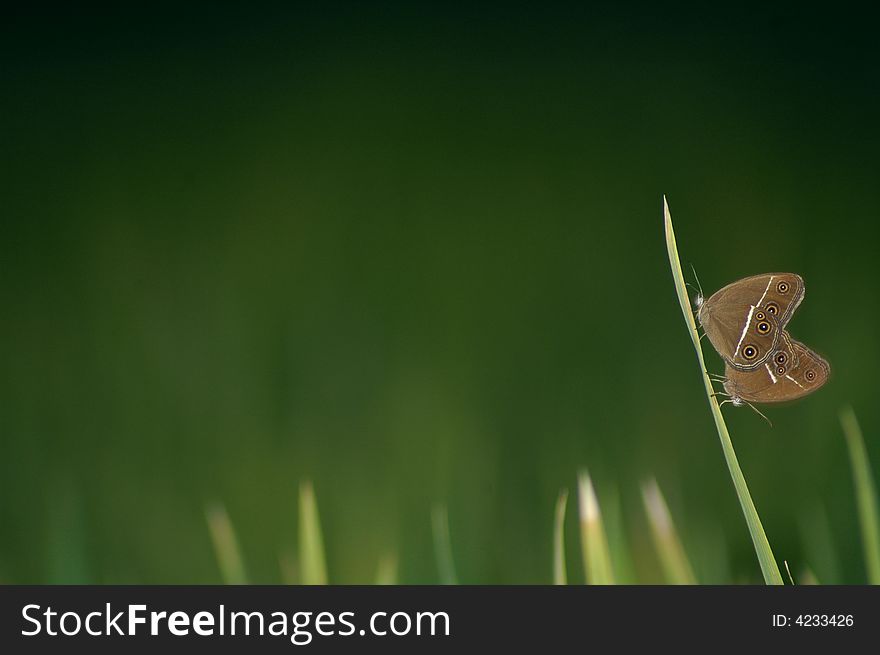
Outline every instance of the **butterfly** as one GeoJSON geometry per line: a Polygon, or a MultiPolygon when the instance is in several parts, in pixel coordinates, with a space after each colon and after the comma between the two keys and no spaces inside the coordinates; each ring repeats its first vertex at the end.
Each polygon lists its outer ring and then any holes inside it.
{"type": "Polygon", "coordinates": [[[743,371],[735,368],[728,363],[725,368],[725,379],[722,385],[734,405],[744,402],[768,403],[779,402],[797,399],[813,392],[826,383],[830,374],[830,366],[826,360],[803,344],[791,338],[787,332],[782,332],[780,345],[764,363],[762,367],[753,371],[743,371]]]}
{"type": "Polygon", "coordinates": [[[803,299],[805,287],[801,276],[790,273],[776,273],[752,276],[729,284],[698,305],[697,317],[711,343],[723,358],[733,367],[740,370],[756,370],[771,356],[780,340],[780,335],[803,299]]]}
{"type": "Polygon", "coordinates": [[[795,273],[771,273],[748,277],[729,284],[704,301],[698,296],[697,317],[711,343],[725,361],[724,389],[734,405],[746,402],[771,403],[797,399],[814,391],[826,383],[830,374],[830,363],[806,346],[792,338],[785,329],[804,297],[805,289],[803,279],[795,273]]]}

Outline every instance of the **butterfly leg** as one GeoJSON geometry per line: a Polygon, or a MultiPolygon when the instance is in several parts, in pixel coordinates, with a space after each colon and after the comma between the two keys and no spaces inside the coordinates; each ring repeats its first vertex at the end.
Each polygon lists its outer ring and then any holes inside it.
{"type": "MultiPolygon", "coordinates": [[[[723,385],[727,380],[727,378],[719,375],[713,374],[707,372],[706,374],[710,380],[710,384],[713,385],[713,391],[715,384],[719,384],[723,385]]],[[[730,395],[721,391],[713,392],[712,396],[719,395],[729,396],[730,395]]]]}

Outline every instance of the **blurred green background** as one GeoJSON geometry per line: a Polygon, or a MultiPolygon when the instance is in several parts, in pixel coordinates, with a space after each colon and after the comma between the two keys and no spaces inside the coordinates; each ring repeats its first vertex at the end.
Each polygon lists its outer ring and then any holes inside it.
{"type": "MultiPolygon", "coordinates": [[[[779,270],[800,272],[808,293],[789,330],[833,363],[828,387],[798,403],[767,409],[773,429],[749,410],[726,409],[734,442],[776,556],[826,582],[865,581],[852,479],[837,412],[851,403],[860,419],[875,472],[880,466],[878,427],[880,116],[877,44],[870,22],[770,8],[680,14],[567,7],[470,9],[439,4],[365,9],[333,4],[295,10],[215,7],[172,13],[18,13],[0,26],[0,183],[3,230],[0,242],[0,580],[7,582],[211,583],[221,581],[205,519],[205,505],[221,501],[231,517],[253,582],[279,582],[279,557],[297,548],[297,485],[312,479],[321,512],[330,582],[369,583],[382,556],[397,555],[402,583],[436,582],[430,507],[445,502],[458,577],[468,583],[533,583],[550,581],[553,504],[584,466],[594,478],[623,581],[660,581],[638,490],[644,479],[657,476],[701,582],[760,581],[759,569],[720,449],[674,291],[663,240],[661,196],[668,195],[684,265],[694,264],[707,294],[742,276],[779,270]]],[[[580,580],[574,502],[567,523],[572,580],[580,580]]]]}

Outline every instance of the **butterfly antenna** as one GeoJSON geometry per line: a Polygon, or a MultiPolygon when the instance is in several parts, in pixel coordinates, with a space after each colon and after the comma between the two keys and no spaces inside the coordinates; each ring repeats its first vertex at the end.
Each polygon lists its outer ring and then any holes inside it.
{"type": "Polygon", "coordinates": [[[703,293],[701,285],[695,270],[694,264],[690,263],[691,268],[696,282],[699,290],[699,294],[701,298],[703,297],[703,293]]]}
{"type": "Polygon", "coordinates": [[[685,281],[686,286],[695,293],[692,304],[690,306],[695,319],[697,319],[697,326],[700,327],[699,319],[698,318],[700,309],[704,301],[702,294],[697,287],[685,281]]]}
{"type": "Polygon", "coordinates": [[[743,401],[754,411],[760,416],[765,419],[772,429],[773,426],[772,423],[768,417],[761,412],[751,403],[747,401],[743,401]]]}
{"type": "Polygon", "coordinates": [[[700,311],[704,302],[704,297],[701,284],[696,273],[695,268],[691,262],[690,266],[692,270],[697,287],[696,288],[692,285],[686,282],[687,286],[695,290],[697,294],[694,300],[695,309],[693,309],[695,317],[699,320],[700,311]]]}

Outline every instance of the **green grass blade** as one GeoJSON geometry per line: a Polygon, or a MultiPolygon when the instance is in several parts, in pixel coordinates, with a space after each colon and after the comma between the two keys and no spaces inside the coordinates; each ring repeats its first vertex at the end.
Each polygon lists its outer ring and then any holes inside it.
{"type": "Polygon", "coordinates": [[[630,584],[635,583],[637,576],[634,563],[630,552],[629,539],[626,528],[626,519],[618,487],[614,484],[603,487],[602,516],[603,527],[607,538],[612,565],[612,571],[615,584],[630,584]]]}
{"type": "Polygon", "coordinates": [[[377,569],[375,581],[375,585],[394,585],[398,584],[398,564],[397,557],[393,554],[389,554],[380,558],[377,569]]]}
{"type": "Polygon", "coordinates": [[[206,517],[222,578],[225,584],[232,585],[247,584],[247,579],[237,539],[227,512],[224,506],[218,503],[206,507],[206,517]]]}
{"type": "Polygon", "coordinates": [[[279,566],[281,583],[285,585],[294,585],[298,584],[298,564],[295,550],[291,548],[281,552],[279,556],[279,566]]]}
{"type": "Polygon", "coordinates": [[[840,418],[848,446],[853,474],[856,498],[864,547],[868,582],[875,585],[880,583],[880,527],[878,517],[877,497],[870,466],[860,427],[852,408],[848,407],[841,411],[840,418]]]}
{"type": "Polygon", "coordinates": [[[592,482],[588,473],[584,470],[578,477],[579,513],[581,537],[581,547],[587,584],[602,585],[614,584],[614,578],[608,542],[603,523],[599,505],[592,482]]]}
{"type": "Polygon", "coordinates": [[[553,583],[556,585],[567,585],[567,575],[565,561],[564,538],[564,523],[568,494],[568,490],[562,490],[558,497],[555,509],[555,514],[553,540],[553,583]]]}
{"type": "Polygon", "coordinates": [[[664,497],[656,481],[652,479],[642,485],[642,496],[651,529],[654,542],[667,581],[672,584],[685,585],[697,584],[692,567],[685,553],[664,497]]]}
{"type": "Polygon", "coordinates": [[[49,536],[47,554],[47,580],[49,584],[87,584],[94,582],[89,573],[84,505],[81,494],[78,489],[66,475],[58,479],[53,479],[50,484],[51,494],[51,502],[48,509],[48,522],[49,536]]]}
{"type": "Polygon", "coordinates": [[[316,499],[311,482],[306,481],[300,484],[299,497],[299,555],[300,561],[299,572],[302,584],[307,585],[322,585],[327,584],[327,576],[324,547],[316,499]]]}
{"type": "Polygon", "coordinates": [[[815,586],[821,584],[811,569],[805,568],[801,574],[800,579],[800,584],[803,586],[807,585],[811,586],[815,586]]]}
{"type": "Polygon", "coordinates": [[[799,528],[800,540],[803,545],[805,561],[810,563],[810,570],[815,571],[817,579],[821,579],[823,584],[839,584],[841,579],[840,570],[840,558],[835,547],[833,535],[826,510],[820,505],[799,516],[799,528]]]}
{"type": "Polygon", "coordinates": [[[767,584],[783,585],[783,579],[767,538],[737,459],[729,433],[707,373],[698,333],[680,264],[674,232],[667,202],[664,195],[664,215],[666,243],[675,286],[683,316],[695,349],[700,367],[709,404],[715,423],[725,458],[740,504],[742,508],[764,579],[767,584]]]}
{"type": "Polygon", "coordinates": [[[439,503],[432,508],[432,531],[439,575],[441,584],[450,585],[457,584],[457,580],[452,553],[447,507],[443,504],[439,503]]]}

